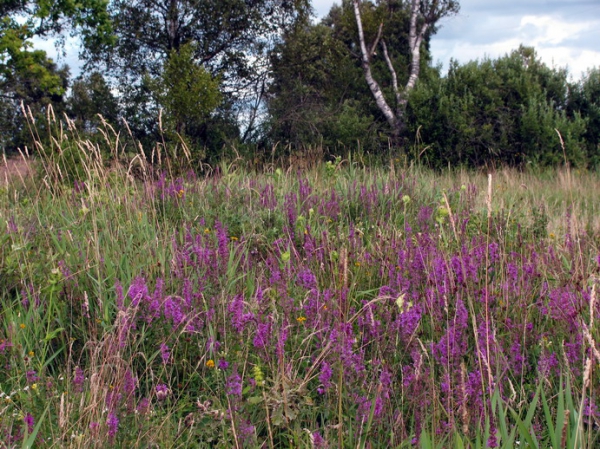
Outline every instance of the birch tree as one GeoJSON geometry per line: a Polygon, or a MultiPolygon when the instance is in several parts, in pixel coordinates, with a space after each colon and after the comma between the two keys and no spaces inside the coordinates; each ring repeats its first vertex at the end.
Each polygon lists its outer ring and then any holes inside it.
{"type": "Polygon", "coordinates": [[[459,2],[454,0],[410,0],[410,19],[409,42],[410,62],[408,78],[405,85],[401,88],[398,79],[398,75],[394,66],[394,62],[390,57],[386,42],[384,21],[380,22],[377,34],[373,42],[366,42],[361,13],[361,9],[365,6],[361,0],[353,0],[353,7],[357,25],[360,50],[361,66],[367,83],[377,105],[392,129],[393,137],[397,139],[404,127],[404,115],[409,93],[414,87],[419,77],[421,53],[421,47],[425,37],[443,17],[455,14],[459,11],[459,2]],[[373,77],[372,66],[373,58],[378,55],[377,50],[379,48],[388,68],[391,80],[391,85],[394,95],[394,102],[391,104],[384,94],[379,82],[373,77]]]}

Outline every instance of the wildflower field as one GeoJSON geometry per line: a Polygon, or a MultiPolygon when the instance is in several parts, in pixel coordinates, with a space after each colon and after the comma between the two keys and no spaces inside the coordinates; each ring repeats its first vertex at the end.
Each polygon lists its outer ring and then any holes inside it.
{"type": "Polygon", "coordinates": [[[59,140],[35,163],[24,156],[24,163],[33,164],[29,174],[5,177],[0,193],[0,447],[408,448],[445,448],[599,448],[600,341],[598,288],[600,276],[600,175],[566,170],[535,174],[512,171],[436,173],[391,161],[388,165],[369,167],[352,158],[319,164],[304,170],[267,168],[260,171],[245,169],[242,161],[227,163],[199,175],[172,176],[138,160],[106,165],[90,142],[69,150],[59,140]],[[75,153],[81,170],[68,171],[75,153]]]}

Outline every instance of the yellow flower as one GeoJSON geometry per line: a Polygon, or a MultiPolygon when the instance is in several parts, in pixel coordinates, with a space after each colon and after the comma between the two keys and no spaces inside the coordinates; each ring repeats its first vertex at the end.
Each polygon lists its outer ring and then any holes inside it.
{"type": "Polygon", "coordinates": [[[303,316],[301,316],[297,318],[297,321],[300,323],[304,323],[302,322],[306,321],[307,318],[303,316]]]}
{"type": "Polygon", "coordinates": [[[237,241],[238,239],[237,237],[233,236],[230,237],[231,241],[237,241]]]}
{"type": "Polygon", "coordinates": [[[19,327],[22,329],[25,329],[26,327],[27,326],[23,323],[20,323],[19,327]]]}
{"type": "Polygon", "coordinates": [[[31,386],[32,390],[37,390],[38,386],[37,383],[35,383],[31,386]]]}
{"type": "Polygon", "coordinates": [[[210,233],[210,229],[209,228],[205,228],[204,230],[204,234],[208,234],[210,233]]]}
{"type": "Polygon", "coordinates": [[[177,193],[178,198],[182,198],[182,197],[184,194],[184,190],[182,189],[180,189],[177,193]]]}
{"type": "Polygon", "coordinates": [[[206,366],[209,368],[213,368],[215,367],[215,363],[214,360],[210,359],[206,362],[206,366]]]}
{"type": "Polygon", "coordinates": [[[356,267],[360,267],[361,265],[361,263],[357,261],[356,263],[355,261],[355,265],[356,267]]]}
{"type": "Polygon", "coordinates": [[[34,351],[29,351],[28,355],[30,356],[28,357],[34,357],[35,354],[34,351]]]}

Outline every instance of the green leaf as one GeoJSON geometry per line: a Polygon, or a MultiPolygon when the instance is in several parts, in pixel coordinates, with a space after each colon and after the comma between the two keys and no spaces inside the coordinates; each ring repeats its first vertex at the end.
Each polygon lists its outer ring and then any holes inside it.
{"type": "Polygon", "coordinates": [[[251,396],[253,397],[249,397],[247,400],[250,404],[255,405],[260,403],[263,402],[264,398],[260,396],[251,396]]]}
{"type": "Polygon", "coordinates": [[[63,332],[65,329],[61,327],[60,327],[48,333],[47,334],[44,339],[45,342],[47,342],[57,337],[59,333],[63,332]]]}

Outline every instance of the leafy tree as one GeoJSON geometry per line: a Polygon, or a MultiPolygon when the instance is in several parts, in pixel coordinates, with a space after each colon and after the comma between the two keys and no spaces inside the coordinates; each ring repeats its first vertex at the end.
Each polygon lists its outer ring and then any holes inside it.
{"type": "Polygon", "coordinates": [[[67,101],[67,107],[69,116],[74,120],[78,129],[92,132],[97,128],[100,123],[100,119],[99,115],[111,125],[116,125],[119,117],[119,104],[110,87],[100,72],[95,71],[86,76],[82,76],[74,80],[71,87],[71,91],[67,101]]]}
{"type": "Polygon", "coordinates": [[[279,142],[290,144],[294,148],[304,148],[317,145],[322,145],[332,150],[337,147],[356,146],[358,140],[371,147],[377,128],[370,110],[358,101],[357,89],[362,92],[362,76],[346,45],[335,33],[335,28],[324,24],[313,25],[306,23],[298,26],[284,36],[284,41],[275,47],[271,55],[271,61],[273,68],[273,79],[268,92],[268,108],[270,115],[270,137],[273,144],[279,142]]]}
{"type": "Polygon", "coordinates": [[[28,144],[31,149],[30,136],[23,113],[22,104],[31,111],[32,117],[37,118],[44,112],[47,105],[54,103],[56,112],[60,112],[64,93],[67,87],[69,74],[68,68],[64,67],[59,69],[53,61],[47,57],[44,51],[31,49],[31,45],[25,38],[26,32],[20,28],[6,28],[0,37],[0,94],[0,147],[9,153],[28,144]]]}
{"type": "MultiPolygon", "coordinates": [[[[421,65],[421,47],[436,25],[443,17],[457,13],[460,5],[454,0],[412,0],[407,11],[409,17],[408,40],[409,69],[408,78],[403,88],[400,88],[397,71],[386,42],[390,33],[389,28],[385,29],[385,23],[398,4],[397,0],[380,1],[375,9],[386,9],[390,12],[381,18],[377,31],[372,39],[367,40],[362,17],[365,4],[359,0],[352,0],[357,27],[358,43],[360,50],[361,66],[367,83],[377,106],[385,117],[390,126],[394,140],[397,140],[404,128],[404,112],[408,99],[408,94],[414,87],[419,77],[421,65]],[[379,83],[373,74],[372,65],[373,58],[377,56],[378,47],[389,71],[389,76],[395,100],[392,107],[379,83]]],[[[373,10],[373,5],[369,3],[366,7],[373,10]]]]}
{"type": "Polygon", "coordinates": [[[5,0],[0,5],[0,125],[2,129],[1,145],[9,151],[27,142],[27,133],[25,123],[20,110],[22,102],[31,109],[34,116],[43,112],[48,104],[55,103],[55,109],[59,109],[68,83],[68,69],[64,67],[59,69],[44,51],[32,49],[31,39],[35,36],[44,37],[51,35],[63,37],[66,30],[80,34],[86,44],[109,42],[111,29],[106,12],[106,0],[59,0],[55,1],[43,0],[28,1],[20,0],[5,0]]]}
{"type": "Polygon", "coordinates": [[[587,154],[590,165],[596,167],[600,166],[600,68],[593,68],[588,71],[581,81],[571,86],[568,109],[570,116],[577,116],[578,114],[586,119],[587,123],[586,131],[584,137],[587,154]]]}
{"type": "Polygon", "coordinates": [[[161,74],[157,80],[148,80],[158,105],[165,110],[162,116],[162,127],[177,147],[179,139],[188,140],[196,150],[206,143],[205,125],[210,115],[221,104],[221,95],[219,89],[219,81],[194,61],[195,46],[187,43],[178,50],[172,50],[161,74]]]}
{"type": "Polygon", "coordinates": [[[567,104],[566,71],[549,69],[536,56],[532,48],[522,47],[510,54],[496,60],[487,59],[470,62],[461,66],[454,61],[446,78],[431,79],[427,82],[419,83],[411,94],[407,111],[408,131],[419,138],[413,156],[421,155],[434,166],[443,167],[449,164],[478,166],[491,163],[555,165],[564,161],[565,154],[570,164],[585,165],[582,137],[585,130],[585,121],[578,115],[568,117],[565,110],[567,104]],[[556,129],[560,132],[565,144],[564,153],[556,129]]]}
{"type": "MultiPolygon", "coordinates": [[[[355,14],[351,0],[344,0],[341,5],[335,5],[318,26],[307,23],[300,24],[284,35],[283,41],[274,48],[271,57],[273,68],[273,81],[269,89],[268,108],[271,119],[273,142],[291,143],[296,148],[321,144],[332,151],[337,147],[356,146],[359,141],[361,147],[369,151],[389,148],[390,138],[396,138],[383,111],[377,105],[365,80],[355,14]]],[[[410,5],[397,1],[361,5],[361,21],[365,41],[371,43],[384,42],[389,60],[393,62],[394,72],[391,72],[379,44],[370,47],[373,51],[369,62],[371,73],[386,98],[395,98],[394,86],[408,83],[410,76],[411,60],[409,43],[410,39],[410,5]]],[[[426,78],[435,75],[435,70],[431,69],[428,43],[436,27],[430,27],[425,32],[420,50],[419,75],[426,78]]]]}
{"type": "MultiPolygon", "coordinates": [[[[88,62],[104,68],[110,76],[118,80],[126,118],[137,136],[142,138],[156,132],[150,123],[157,120],[157,111],[153,104],[153,90],[147,80],[160,80],[166,62],[173,51],[178,52],[187,44],[192,44],[192,58],[197,67],[203,67],[214,77],[219,77],[224,101],[217,112],[226,114],[212,123],[230,123],[232,117],[244,118],[257,117],[268,72],[266,54],[281,33],[301,17],[308,15],[311,9],[307,0],[114,0],[109,4],[109,13],[114,25],[116,40],[114,46],[88,45],[85,56],[88,62]]],[[[242,136],[238,131],[232,134],[230,126],[226,126],[216,134],[226,134],[233,139],[254,134],[247,128],[242,136]]],[[[255,128],[258,120],[248,120],[247,127],[255,128]]]]}

